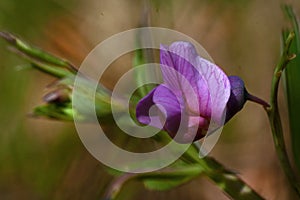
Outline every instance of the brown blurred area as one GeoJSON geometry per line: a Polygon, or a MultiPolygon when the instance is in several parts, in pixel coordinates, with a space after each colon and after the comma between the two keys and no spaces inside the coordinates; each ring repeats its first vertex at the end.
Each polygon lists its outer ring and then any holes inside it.
{"type": "MultiPolygon", "coordinates": [[[[157,1],[150,1],[149,15],[151,19],[151,26],[156,26],[174,29],[190,36],[200,43],[210,54],[216,63],[229,75],[238,75],[245,81],[248,91],[264,99],[269,100],[271,81],[273,70],[279,58],[281,30],[284,26],[284,18],[281,9],[281,1],[262,1],[256,0],[250,1],[223,1],[219,0],[209,1],[201,1],[193,0],[185,1],[175,0],[157,1]]],[[[219,141],[210,155],[215,158],[229,168],[234,170],[248,183],[265,198],[274,200],[295,199],[294,193],[289,186],[277,159],[266,114],[262,107],[248,102],[242,111],[237,115],[226,125],[219,141]]],[[[80,1],[75,9],[66,8],[64,14],[53,17],[43,26],[43,35],[35,42],[43,48],[68,59],[78,66],[89,52],[100,42],[114,34],[139,26],[146,1],[130,0],[117,1],[102,0],[98,1],[80,1]]],[[[100,199],[105,189],[111,181],[113,177],[104,172],[104,167],[85,150],[71,124],[37,119],[30,119],[27,126],[32,130],[31,135],[42,141],[55,140],[58,134],[51,134],[67,127],[77,146],[75,153],[78,153],[65,169],[55,188],[53,199],[100,199]],[[41,135],[41,131],[47,133],[41,135]]],[[[122,193],[125,199],[170,199],[228,199],[212,182],[205,177],[200,177],[193,181],[171,191],[159,192],[145,190],[140,183],[134,182],[128,185],[122,193]],[[134,193],[132,198],[128,197],[130,193],[134,193]]],[[[102,82],[108,87],[112,87],[119,77],[131,67],[130,57],[126,57],[113,63],[111,69],[107,71],[102,82]]],[[[41,103],[40,98],[45,92],[44,86],[54,80],[46,76],[39,75],[29,90],[31,97],[27,100],[30,108],[39,103],[41,103]]],[[[282,93],[280,99],[280,107],[282,112],[284,127],[288,136],[286,103],[282,93]]],[[[291,1],[295,6],[296,11],[300,14],[300,2],[291,1]]]]}

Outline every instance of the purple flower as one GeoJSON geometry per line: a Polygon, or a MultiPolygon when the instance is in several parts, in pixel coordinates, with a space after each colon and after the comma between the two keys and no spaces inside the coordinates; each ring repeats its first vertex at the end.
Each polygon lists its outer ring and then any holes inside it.
{"type": "Polygon", "coordinates": [[[242,108],[247,99],[255,101],[260,100],[248,94],[241,79],[235,76],[228,77],[218,66],[203,58],[198,55],[195,48],[191,43],[185,42],[174,42],[169,47],[161,45],[160,55],[161,67],[163,78],[163,83],[152,90],[150,93],[140,100],[136,108],[136,114],[137,120],[141,123],[156,127],[165,131],[178,142],[182,143],[186,143],[198,140],[206,135],[211,122],[220,127],[242,108]]]}

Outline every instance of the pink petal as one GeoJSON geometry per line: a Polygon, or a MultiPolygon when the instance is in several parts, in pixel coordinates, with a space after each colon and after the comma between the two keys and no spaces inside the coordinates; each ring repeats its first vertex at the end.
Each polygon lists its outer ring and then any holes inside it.
{"type": "Polygon", "coordinates": [[[180,125],[181,113],[181,106],[177,98],[171,90],[165,86],[166,85],[161,84],[150,92],[149,94],[140,100],[136,108],[136,116],[138,121],[143,124],[148,124],[155,127],[162,129],[165,127],[176,134],[179,123],[180,125]],[[157,112],[150,116],[149,110],[153,106],[157,106],[157,112]],[[163,122],[167,122],[164,125],[163,122]]]}
{"type": "Polygon", "coordinates": [[[209,90],[212,107],[212,111],[213,111],[211,120],[215,122],[220,124],[224,123],[224,118],[226,113],[224,113],[226,106],[230,96],[230,83],[227,75],[223,72],[221,68],[207,60],[200,57],[198,57],[197,60],[197,66],[202,66],[197,68],[204,78],[206,80],[209,90]]]}
{"type": "Polygon", "coordinates": [[[162,67],[161,67],[165,83],[180,95],[187,101],[188,109],[195,115],[199,115],[209,117],[210,115],[210,99],[208,87],[205,79],[197,69],[200,66],[197,66],[197,58],[199,57],[194,47],[191,43],[185,42],[175,42],[168,48],[164,46],[161,46],[161,61],[162,67]]]}

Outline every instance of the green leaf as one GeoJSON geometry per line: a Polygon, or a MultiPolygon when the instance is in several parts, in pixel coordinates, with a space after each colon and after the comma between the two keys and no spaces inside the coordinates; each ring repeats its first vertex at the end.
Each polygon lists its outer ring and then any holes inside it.
{"type": "Polygon", "coordinates": [[[74,111],[69,103],[63,106],[59,106],[55,104],[44,104],[46,105],[41,105],[36,107],[33,112],[33,116],[44,117],[61,120],[71,121],[73,118],[74,111]]]}
{"type": "Polygon", "coordinates": [[[0,30],[0,37],[4,38],[7,42],[8,42],[17,50],[16,53],[21,54],[21,55],[26,57],[32,63],[38,66],[38,63],[45,63],[45,64],[58,66],[65,69],[74,74],[78,73],[77,72],[77,69],[68,61],[64,59],[55,56],[49,53],[31,45],[17,37],[10,33],[6,32],[1,32],[0,30]]]}
{"type": "MultiPolygon", "coordinates": [[[[292,149],[295,162],[297,167],[300,173],[300,147],[299,149],[300,143],[300,125],[299,120],[300,106],[299,101],[300,103],[300,92],[299,88],[300,82],[300,39],[298,22],[296,17],[291,6],[284,6],[284,10],[288,19],[292,26],[292,28],[295,34],[295,38],[292,43],[291,48],[291,53],[296,53],[296,58],[291,61],[288,65],[285,71],[284,76],[285,91],[288,103],[289,117],[290,128],[291,134],[292,149]]],[[[288,31],[283,32],[283,41],[287,38],[288,31]]]]}
{"type": "MultiPolygon", "coordinates": [[[[153,190],[161,191],[171,189],[178,186],[183,184],[197,176],[202,173],[203,169],[201,165],[196,164],[192,165],[182,165],[182,163],[175,167],[169,167],[163,170],[144,173],[139,174],[129,173],[124,174],[116,179],[109,188],[107,196],[108,199],[116,199],[120,194],[121,190],[127,182],[134,180],[138,180],[143,182],[146,188],[153,190]]],[[[176,164],[174,165],[178,165],[177,161],[176,164]]]]}
{"type": "Polygon", "coordinates": [[[195,166],[191,165],[183,165],[179,168],[171,168],[170,171],[165,172],[163,171],[154,173],[150,176],[146,176],[142,178],[144,184],[147,189],[160,191],[169,190],[179,186],[191,180],[201,174],[202,170],[202,167],[198,165],[195,166]]]}
{"type": "Polygon", "coordinates": [[[53,76],[57,78],[63,78],[72,75],[70,72],[60,68],[47,64],[36,62],[33,61],[28,59],[28,61],[32,62],[32,67],[40,71],[53,76]]]}

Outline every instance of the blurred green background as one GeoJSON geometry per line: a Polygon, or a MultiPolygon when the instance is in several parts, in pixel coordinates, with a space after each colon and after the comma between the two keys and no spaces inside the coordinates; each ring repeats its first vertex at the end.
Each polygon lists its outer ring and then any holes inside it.
{"type": "MultiPolygon", "coordinates": [[[[242,76],[249,91],[268,101],[273,70],[279,58],[281,30],[284,26],[284,18],[280,7],[282,2],[274,0],[262,1],[257,0],[229,1],[216,0],[210,1],[189,0],[185,1],[175,0],[153,1],[125,0],[121,1],[113,0],[84,1],[74,0],[61,1],[55,0],[0,0],[0,30],[10,31],[38,46],[70,60],[78,66],[91,49],[100,42],[113,34],[133,28],[138,27],[146,4],[150,12],[151,25],[175,29],[192,37],[205,47],[218,65],[222,67],[227,74],[242,76]]],[[[27,68],[25,62],[7,50],[7,44],[0,40],[0,144],[0,199],[101,199],[112,177],[105,172],[104,167],[87,152],[81,143],[72,123],[33,118],[28,115],[34,106],[42,102],[42,96],[48,91],[44,88],[55,79],[27,68]]],[[[211,155],[228,167],[237,171],[243,179],[267,199],[293,199],[293,194],[286,182],[276,156],[266,114],[262,108],[252,103],[247,103],[244,109],[227,124],[219,141],[211,155]]],[[[199,178],[174,190],[163,192],[146,191],[138,182],[133,182],[124,189],[122,199],[167,199],[229,199],[206,178],[199,178]]],[[[106,86],[111,87],[123,73],[131,67],[132,60],[125,59],[114,62],[113,66],[129,66],[117,70],[113,67],[106,74],[103,81],[106,86]]],[[[285,130],[288,130],[287,109],[284,94],[280,93],[280,105],[285,130]]],[[[297,13],[300,13],[300,2],[292,2],[297,13]]]]}

